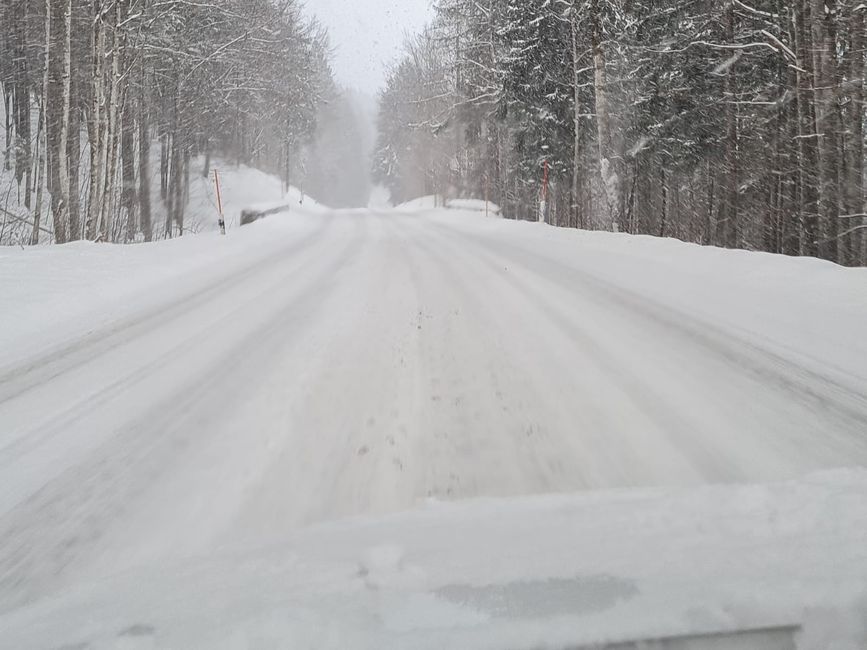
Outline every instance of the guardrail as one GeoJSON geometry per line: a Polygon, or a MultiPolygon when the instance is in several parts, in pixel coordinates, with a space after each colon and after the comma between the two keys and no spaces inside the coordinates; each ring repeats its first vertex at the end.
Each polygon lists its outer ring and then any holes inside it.
{"type": "Polygon", "coordinates": [[[285,204],[262,209],[250,208],[245,209],[241,211],[240,225],[243,226],[253,223],[267,216],[290,210],[290,204],[285,204]]]}

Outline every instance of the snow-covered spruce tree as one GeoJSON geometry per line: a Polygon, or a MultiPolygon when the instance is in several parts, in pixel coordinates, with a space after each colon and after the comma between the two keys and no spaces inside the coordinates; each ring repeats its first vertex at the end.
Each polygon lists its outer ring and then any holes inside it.
{"type": "Polygon", "coordinates": [[[510,185],[515,193],[515,206],[525,218],[533,218],[541,188],[544,164],[548,165],[552,191],[550,196],[551,218],[554,223],[568,223],[572,173],[574,128],[573,101],[572,37],[570,23],[546,0],[508,0],[505,25],[498,32],[504,46],[500,63],[503,81],[499,99],[501,116],[507,122],[512,142],[510,185]]]}

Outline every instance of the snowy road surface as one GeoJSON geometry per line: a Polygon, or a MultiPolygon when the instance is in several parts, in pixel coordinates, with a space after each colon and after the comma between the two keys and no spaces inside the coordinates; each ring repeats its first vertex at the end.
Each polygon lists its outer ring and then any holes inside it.
{"type": "MultiPolygon", "coordinates": [[[[101,261],[90,275],[63,274],[65,257],[83,263],[102,254],[93,246],[35,253],[55,256],[57,276],[24,288],[36,306],[26,313],[2,306],[9,319],[0,334],[0,613],[94,577],[231,545],[274,539],[311,522],[404,510],[429,497],[450,500],[620,488],[786,480],[817,470],[867,465],[867,361],[864,356],[865,275],[824,264],[660,243],[601,234],[602,239],[458,213],[352,211],[276,217],[222,240],[208,235],[182,243],[140,247],[127,259],[101,261]],[[183,246],[227,250],[172,275],[170,252],[182,258],[183,246]],[[801,263],[824,282],[784,290],[801,263]],[[724,311],[740,314],[738,323],[715,317],[724,311]],[[133,256],[160,260],[155,271],[133,256]]],[[[29,268],[22,253],[0,258],[7,272],[29,268]]]]}

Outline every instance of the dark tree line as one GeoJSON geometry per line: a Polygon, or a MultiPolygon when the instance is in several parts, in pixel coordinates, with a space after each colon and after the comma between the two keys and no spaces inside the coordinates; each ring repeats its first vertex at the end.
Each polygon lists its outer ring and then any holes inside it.
{"type": "Polygon", "coordinates": [[[550,167],[549,221],[562,226],[617,229],[717,245],[823,258],[848,265],[867,264],[867,225],[864,190],[864,85],[866,4],[853,0],[439,0],[435,22],[409,45],[406,56],[394,69],[381,99],[380,136],[374,166],[375,178],[388,186],[396,200],[432,193],[492,197],[511,217],[533,219],[537,217],[544,164],[550,167]]]}
{"type": "Polygon", "coordinates": [[[32,244],[49,233],[57,243],[80,239],[124,241],[182,234],[193,157],[204,156],[206,175],[212,153],[280,173],[286,185],[299,163],[295,152],[303,148],[313,131],[323,92],[332,87],[325,33],[301,17],[298,0],[213,0],[203,3],[180,0],[4,0],[0,7],[0,82],[6,117],[6,139],[2,165],[16,180],[15,210],[4,209],[27,224],[32,244]],[[158,187],[159,202],[153,204],[151,187],[158,187]]]}

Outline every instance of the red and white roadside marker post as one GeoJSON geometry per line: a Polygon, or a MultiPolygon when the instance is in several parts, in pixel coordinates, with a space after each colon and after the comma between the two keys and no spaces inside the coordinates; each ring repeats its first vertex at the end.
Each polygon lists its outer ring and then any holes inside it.
{"type": "Polygon", "coordinates": [[[216,194],[219,219],[218,224],[219,222],[220,231],[222,235],[226,235],[226,228],[221,195],[221,190],[218,170],[214,168],[214,178],[216,194]]]}

